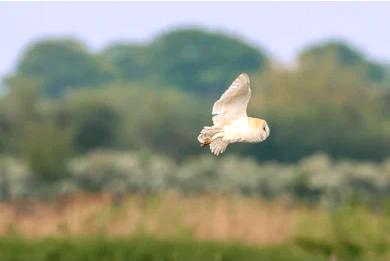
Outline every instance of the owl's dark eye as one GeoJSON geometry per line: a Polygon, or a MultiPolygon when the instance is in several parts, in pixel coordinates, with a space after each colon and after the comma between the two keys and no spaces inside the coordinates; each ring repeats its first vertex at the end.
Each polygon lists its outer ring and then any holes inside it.
{"type": "Polygon", "coordinates": [[[264,125],[263,130],[264,131],[266,131],[266,127],[264,125]]]}

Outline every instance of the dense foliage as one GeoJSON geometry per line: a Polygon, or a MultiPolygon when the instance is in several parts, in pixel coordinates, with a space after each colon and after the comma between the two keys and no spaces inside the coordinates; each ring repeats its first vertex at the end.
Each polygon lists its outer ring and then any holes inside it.
{"type": "MultiPolygon", "coordinates": [[[[33,161],[28,154],[41,155],[40,161],[55,159],[55,152],[42,148],[53,142],[58,143],[60,158],[101,148],[148,150],[180,160],[202,151],[197,146],[195,137],[202,126],[210,123],[210,112],[212,103],[241,70],[249,72],[252,77],[253,98],[249,107],[250,114],[267,119],[271,128],[271,137],[261,145],[232,145],[227,151],[253,156],[259,160],[295,161],[316,152],[324,152],[332,157],[381,161],[390,155],[390,91],[386,67],[368,60],[363,54],[340,42],[325,43],[308,48],[302,51],[294,69],[276,66],[260,51],[235,37],[193,29],[181,29],[165,33],[146,44],[114,44],[97,54],[90,53],[83,44],[73,40],[44,40],[31,45],[23,54],[14,74],[7,78],[8,93],[0,102],[0,152],[23,155],[33,161]],[[29,140],[39,144],[29,144],[29,140]]],[[[40,162],[33,168],[42,168],[40,162]]],[[[60,170],[52,169],[48,173],[60,170]]]]}
{"type": "MultiPolygon", "coordinates": [[[[365,163],[354,169],[354,163],[346,163],[350,170],[330,165],[323,160],[323,170],[301,171],[302,160],[315,153],[326,153],[333,160],[357,160],[383,162],[390,157],[390,89],[388,68],[369,60],[361,53],[343,43],[326,43],[305,49],[301,52],[295,66],[288,68],[277,65],[259,49],[232,36],[195,29],[181,29],[165,33],[146,44],[114,44],[98,53],[93,53],[76,40],[43,40],[28,47],[21,57],[14,73],[6,78],[7,92],[0,100],[0,153],[22,161],[36,182],[52,184],[68,179],[80,186],[68,164],[74,159],[89,162],[83,155],[101,149],[135,151],[144,155],[164,155],[163,165],[169,162],[175,166],[168,176],[176,182],[168,184],[186,191],[215,189],[224,191],[231,186],[243,193],[267,196],[288,192],[297,197],[310,198],[316,201],[327,195],[343,198],[352,196],[348,189],[368,191],[376,198],[389,193],[389,180],[387,163],[366,167],[365,163]],[[265,118],[271,127],[271,137],[262,144],[232,144],[224,156],[225,160],[217,161],[198,158],[199,154],[209,154],[207,150],[198,146],[196,137],[202,126],[210,124],[212,103],[241,70],[251,74],[253,95],[248,114],[265,118]],[[230,158],[234,153],[260,161],[301,162],[294,166],[273,163],[257,166],[255,162],[230,158]],[[308,181],[318,173],[324,173],[325,180],[334,178],[339,181],[327,181],[326,185],[308,181]],[[217,163],[225,172],[213,172],[217,163]],[[238,173],[246,178],[231,181],[238,173]],[[224,164],[232,164],[232,172],[224,164]]],[[[105,190],[96,177],[113,180],[115,175],[103,169],[95,173],[77,172],[85,184],[84,189],[105,190]],[[87,179],[88,175],[93,175],[97,180],[87,179]]],[[[131,190],[143,185],[145,190],[155,189],[156,184],[142,183],[137,185],[131,168],[122,173],[130,180],[118,185],[118,189],[131,190]]],[[[143,169],[144,175],[157,175],[154,179],[166,182],[162,171],[143,169]]],[[[2,196],[14,193],[3,182],[9,178],[2,174],[2,196]]],[[[107,164],[117,165],[112,157],[107,164]]],[[[94,168],[92,163],[85,163],[88,168],[94,168]]]]}

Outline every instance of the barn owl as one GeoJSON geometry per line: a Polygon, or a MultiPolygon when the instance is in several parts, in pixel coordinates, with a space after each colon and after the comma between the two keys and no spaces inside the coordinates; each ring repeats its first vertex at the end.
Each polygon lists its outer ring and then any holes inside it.
{"type": "Polygon", "coordinates": [[[198,137],[201,146],[205,146],[209,145],[211,152],[217,156],[225,151],[227,147],[230,143],[243,142],[255,143],[264,141],[270,135],[270,130],[265,120],[257,118],[248,117],[246,112],[248,103],[251,96],[250,82],[247,74],[243,73],[238,76],[220,98],[213,104],[212,115],[213,126],[205,126],[201,131],[198,137]]]}

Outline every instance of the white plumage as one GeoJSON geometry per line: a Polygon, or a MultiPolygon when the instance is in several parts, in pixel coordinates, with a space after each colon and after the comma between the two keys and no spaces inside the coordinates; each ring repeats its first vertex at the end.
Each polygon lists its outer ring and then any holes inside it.
{"type": "Polygon", "coordinates": [[[225,151],[229,143],[240,142],[251,142],[251,143],[264,141],[269,135],[270,130],[265,120],[261,119],[248,117],[246,111],[251,95],[249,75],[243,73],[238,76],[220,98],[214,103],[212,111],[213,117],[212,116],[213,126],[207,126],[202,129],[198,137],[198,141],[204,146],[209,145],[212,153],[218,155],[225,151]]]}

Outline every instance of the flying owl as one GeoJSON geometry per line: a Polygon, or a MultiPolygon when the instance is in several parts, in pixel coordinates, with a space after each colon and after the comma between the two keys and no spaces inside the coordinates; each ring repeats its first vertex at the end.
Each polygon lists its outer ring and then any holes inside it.
{"type": "Polygon", "coordinates": [[[201,146],[205,146],[209,145],[211,152],[217,156],[225,151],[227,147],[230,143],[241,142],[256,143],[264,141],[270,135],[270,130],[265,120],[257,118],[248,117],[246,112],[248,103],[251,96],[250,82],[248,74],[243,73],[238,76],[220,98],[213,104],[212,115],[213,126],[205,126],[201,131],[198,137],[201,146]]]}

